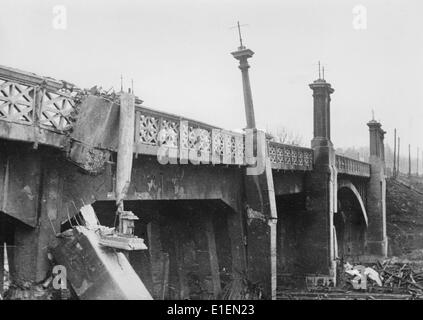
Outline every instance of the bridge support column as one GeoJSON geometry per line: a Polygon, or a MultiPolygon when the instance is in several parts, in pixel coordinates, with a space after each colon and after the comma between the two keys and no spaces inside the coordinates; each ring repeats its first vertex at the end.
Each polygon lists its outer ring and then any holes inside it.
{"type": "Polygon", "coordinates": [[[386,209],[385,205],[386,189],[385,158],[384,160],[384,137],[385,131],[381,128],[381,124],[373,119],[368,124],[370,136],[370,156],[369,160],[371,167],[370,182],[369,180],[367,191],[367,211],[369,224],[368,225],[366,244],[366,254],[387,257],[387,243],[386,220],[386,209]]]}
{"type": "Polygon", "coordinates": [[[12,147],[6,155],[7,161],[0,175],[0,183],[2,190],[2,196],[0,200],[2,211],[16,219],[10,220],[9,243],[14,242],[8,253],[10,272],[13,280],[22,281],[40,281],[44,279],[50,267],[47,257],[47,247],[55,237],[53,226],[58,233],[60,229],[60,222],[57,218],[62,194],[61,190],[62,180],[59,174],[60,164],[52,157],[43,156],[40,152],[34,152],[26,147],[17,146],[15,151],[12,147]]]}
{"type": "MultiPolygon", "coordinates": [[[[256,155],[257,161],[255,167],[250,167],[246,168],[245,185],[246,202],[245,207],[247,219],[247,269],[248,277],[251,281],[261,283],[264,293],[264,298],[271,299],[276,299],[276,230],[277,214],[272,172],[270,164],[270,159],[266,157],[266,140],[265,133],[258,130],[254,130],[254,135],[256,155]]],[[[246,149],[251,145],[247,142],[246,149]]]]}
{"type": "Polygon", "coordinates": [[[335,152],[330,137],[330,95],[335,91],[325,80],[319,79],[310,84],[310,88],[313,90],[314,106],[314,137],[311,143],[314,153],[314,170],[306,175],[305,187],[306,191],[306,208],[308,215],[306,218],[302,251],[303,257],[303,262],[302,271],[306,274],[316,276],[329,276],[330,280],[334,283],[336,278],[336,264],[334,258],[334,238],[333,215],[336,208],[337,182],[337,175],[335,163],[335,152]]]}
{"type": "MultiPolygon", "coordinates": [[[[61,180],[58,171],[54,165],[44,164],[43,175],[41,179],[41,184],[38,214],[38,222],[34,230],[20,224],[15,230],[15,247],[14,254],[15,274],[16,280],[33,281],[39,281],[44,280],[50,267],[47,256],[48,246],[52,244],[56,239],[55,232],[60,232],[60,223],[58,219],[58,210],[61,198],[61,180]]],[[[49,162],[41,157],[39,160],[49,162]]]]}

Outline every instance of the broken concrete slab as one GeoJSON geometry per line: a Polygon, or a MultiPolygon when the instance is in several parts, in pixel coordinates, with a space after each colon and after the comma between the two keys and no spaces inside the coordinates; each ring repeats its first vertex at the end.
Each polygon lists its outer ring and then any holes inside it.
{"type": "Polygon", "coordinates": [[[137,275],[127,259],[124,253],[100,245],[98,234],[94,231],[87,228],[78,226],[61,234],[57,246],[51,249],[53,255],[57,263],[66,267],[67,279],[78,297],[85,300],[152,300],[152,297],[141,280],[137,275]]]}

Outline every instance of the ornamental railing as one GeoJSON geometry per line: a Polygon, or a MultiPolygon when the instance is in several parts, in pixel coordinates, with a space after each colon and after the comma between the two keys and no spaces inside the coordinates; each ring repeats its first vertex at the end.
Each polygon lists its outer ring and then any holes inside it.
{"type": "Polygon", "coordinates": [[[67,90],[62,89],[63,83],[52,80],[43,78],[27,73],[19,73],[0,67],[0,120],[27,125],[38,126],[42,128],[62,133],[70,129],[72,125],[71,117],[75,110],[75,104],[72,94],[67,90]]]}
{"type": "Polygon", "coordinates": [[[370,164],[368,163],[357,160],[343,156],[339,155],[336,155],[336,165],[338,172],[338,173],[351,175],[355,176],[370,177],[370,164]]]}
{"type": "Polygon", "coordinates": [[[268,144],[268,154],[270,159],[271,165],[273,169],[288,170],[313,170],[313,151],[312,149],[289,145],[279,143],[270,141],[268,144]]]}
{"type": "MultiPolygon", "coordinates": [[[[194,158],[202,163],[244,165],[246,164],[245,156],[246,152],[245,139],[245,134],[221,129],[204,123],[151,109],[136,103],[135,115],[134,153],[155,155],[166,154],[172,159],[177,158],[185,160],[194,158]]],[[[64,81],[60,81],[15,69],[0,66],[0,120],[39,128],[28,133],[27,139],[37,141],[39,129],[45,129],[62,135],[71,130],[77,111],[77,106],[83,95],[78,96],[81,90],[64,81]]],[[[311,149],[269,142],[267,146],[267,151],[273,168],[287,170],[313,170],[313,153],[311,149]]],[[[26,135],[18,135],[18,139],[25,139],[26,135]]],[[[42,142],[49,143],[47,138],[42,142]]],[[[55,144],[62,147],[64,144],[55,144]]]]}
{"type": "Polygon", "coordinates": [[[137,106],[135,117],[136,121],[135,128],[135,148],[137,153],[156,155],[162,151],[179,158],[193,158],[189,155],[195,155],[195,158],[204,163],[223,164],[234,164],[241,165],[245,164],[244,157],[244,134],[225,130],[196,121],[160,112],[141,106],[137,106]]]}

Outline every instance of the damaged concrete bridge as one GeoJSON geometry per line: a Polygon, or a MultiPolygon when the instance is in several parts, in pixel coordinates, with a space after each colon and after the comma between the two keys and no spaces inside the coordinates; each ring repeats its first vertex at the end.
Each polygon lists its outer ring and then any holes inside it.
{"type": "MultiPolygon", "coordinates": [[[[372,120],[368,124],[370,139],[370,158],[368,163],[337,155],[331,141],[330,124],[330,97],[334,90],[326,80],[318,79],[310,85],[313,95],[314,133],[310,149],[272,142],[265,133],[255,128],[247,61],[253,54],[251,50],[241,47],[232,55],[241,62],[248,127],[243,133],[228,131],[193,120],[147,108],[139,98],[134,99],[135,119],[132,173],[124,201],[125,208],[134,212],[140,218],[135,223],[135,234],[144,239],[148,249],[129,253],[128,260],[154,299],[212,299],[220,296],[224,287],[235,278],[245,276],[261,290],[264,298],[276,298],[277,276],[290,274],[302,277],[310,283],[336,283],[336,264],[340,257],[381,257],[387,254],[385,199],[384,133],[380,123],[372,120]]],[[[92,204],[101,223],[113,227],[116,209],[115,189],[119,110],[124,93],[108,94],[96,89],[82,90],[68,83],[6,67],[0,67],[0,194],[1,218],[0,243],[6,243],[11,279],[37,281],[44,280],[51,268],[47,252],[58,241],[56,235],[68,229],[83,206],[92,204]]]]}

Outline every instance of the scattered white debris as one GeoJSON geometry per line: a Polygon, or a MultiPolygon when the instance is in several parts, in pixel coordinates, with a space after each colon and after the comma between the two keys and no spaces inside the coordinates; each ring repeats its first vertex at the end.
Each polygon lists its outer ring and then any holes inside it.
{"type": "Polygon", "coordinates": [[[353,286],[353,288],[357,290],[362,289],[367,290],[367,280],[368,278],[373,281],[377,283],[378,286],[382,286],[382,279],[378,272],[372,268],[363,266],[364,265],[359,265],[353,266],[347,262],[344,265],[344,272],[353,277],[350,281],[353,286]]]}
{"type": "Polygon", "coordinates": [[[364,275],[366,276],[377,283],[378,286],[382,286],[382,280],[378,272],[373,269],[369,267],[366,267],[364,271],[364,275]]]}

